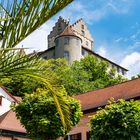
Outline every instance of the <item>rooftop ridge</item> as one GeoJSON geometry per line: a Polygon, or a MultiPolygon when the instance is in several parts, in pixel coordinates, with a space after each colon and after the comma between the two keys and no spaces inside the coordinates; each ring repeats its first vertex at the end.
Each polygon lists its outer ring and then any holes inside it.
{"type": "Polygon", "coordinates": [[[140,78],[134,78],[136,79],[127,80],[123,82],[112,85],[105,87],[93,90],[82,93],[74,96],[75,98],[75,96],[79,96],[85,94],[96,91],[103,90],[104,89],[113,87],[119,85],[127,83],[132,81],[139,80],[140,80],[140,78]]]}
{"type": "Polygon", "coordinates": [[[93,109],[106,105],[107,101],[111,98],[114,98],[115,101],[118,101],[118,99],[130,100],[133,99],[140,99],[140,78],[138,78],[136,79],[130,80],[117,84],[103,88],[91,91],[86,92],[75,96],[73,97],[79,100],[80,100],[82,106],[82,110],[85,111],[93,109]]]}

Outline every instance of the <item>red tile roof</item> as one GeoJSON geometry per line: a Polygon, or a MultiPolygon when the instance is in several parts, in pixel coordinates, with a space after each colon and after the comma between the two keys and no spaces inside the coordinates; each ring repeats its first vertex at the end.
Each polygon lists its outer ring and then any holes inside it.
{"type": "Polygon", "coordinates": [[[16,102],[21,102],[22,100],[22,98],[18,96],[14,96],[14,98],[18,101],[16,102]]]}
{"type": "Polygon", "coordinates": [[[120,99],[124,99],[127,100],[132,98],[136,98],[140,97],[140,78],[138,79],[132,80],[119,84],[108,87],[105,88],[92,91],[82,94],[75,96],[76,99],[80,100],[82,108],[83,111],[91,109],[99,108],[98,107],[106,105],[107,101],[112,97],[116,100],[120,99]]]}
{"type": "Polygon", "coordinates": [[[58,37],[63,36],[74,36],[78,37],[73,31],[71,28],[72,27],[68,25],[64,30],[58,37]]]}
{"type": "Polygon", "coordinates": [[[7,130],[9,130],[17,132],[21,132],[25,133],[26,132],[25,128],[21,125],[20,121],[16,118],[16,114],[11,110],[7,112],[1,116],[0,117],[0,129],[7,130]]]}

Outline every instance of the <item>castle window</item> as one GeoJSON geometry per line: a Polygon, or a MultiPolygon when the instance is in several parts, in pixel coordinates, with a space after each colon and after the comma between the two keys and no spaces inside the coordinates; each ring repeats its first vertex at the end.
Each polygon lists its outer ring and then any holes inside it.
{"type": "Polygon", "coordinates": [[[83,30],[81,31],[83,36],[85,36],[85,32],[83,30]]]}
{"type": "Polygon", "coordinates": [[[56,46],[59,46],[59,40],[57,38],[56,40],[55,43],[56,41],[56,46]]]}
{"type": "Polygon", "coordinates": [[[69,60],[69,52],[68,51],[64,51],[64,58],[67,60],[69,60]]]}
{"type": "Polygon", "coordinates": [[[86,46],[88,46],[88,41],[86,41],[86,46]]]}
{"type": "Polygon", "coordinates": [[[65,37],[64,40],[64,44],[67,45],[69,44],[69,37],[65,37]]]}
{"type": "Polygon", "coordinates": [[[84,56],[85,55],[85,51],[83,49],[82,51],[82,55],[84,56]]]}
{"type": "Polygon", "coordinates": [[[81,140],[81,133],[76,134],[70,135],[70,140],[81,140]]]}
{"type": "Polygon", "coordinates": [[[114,64],[112,64],[112,68],[115,68],[114,64]]]}
{"type": "Polygon", "coordinates": [[[117,68],[117,72],[119,73],[120,72],[120,68],[118,66],[117,68]]]}
{"type": "Polygon", "coordinates": [[[58,32],[61,32],[62,31],[61,24],[62,23],[58,23],[58,29],[57,27],[58,32]]]}
{"type": "Polygon", "coordinates": [[[47,56],[43,56],[44,59],[48,59],[47,56]]]}
{"type": "Polygon", "coordinates": [[[58,28],[61,28],[61,23],[58,23],[58,28]]]}
{"type": "Polygon", "coordinates": [[[125,70],[122,69],[122,75],[125,75],[126,74],[125,70]]]}
{"type": "Polygon", "coordinates": [[[82,23],[81,28],[84,29],[84,25],[82,23]]]}
{"type": "Polygon", "coordinates": [[[79,45],[79,39],[77,37],[76,41],[76,45],[79,45]]]}

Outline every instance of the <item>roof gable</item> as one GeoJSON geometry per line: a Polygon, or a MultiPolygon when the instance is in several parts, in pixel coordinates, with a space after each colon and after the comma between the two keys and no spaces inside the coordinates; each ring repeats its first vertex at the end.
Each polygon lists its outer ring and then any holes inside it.
{"type": "Polygon", "coordinates": [[[5,130],[7,130],[19,132],[24,132],[25,133],[26,132],[25,128],[21,125],[20,120],[17,119],[16,116],[15,112],[14,112],[11,110],[7,112],[1,116],[0,117],[0,129],[5,130]]]}
{"type": "Polygon", "coordinates": [[[8,92],[4,86],[0,85],[0,96],[4,97],[5,98],[11,102],[18,102],[16,98],[10,93],[8,92]]]}

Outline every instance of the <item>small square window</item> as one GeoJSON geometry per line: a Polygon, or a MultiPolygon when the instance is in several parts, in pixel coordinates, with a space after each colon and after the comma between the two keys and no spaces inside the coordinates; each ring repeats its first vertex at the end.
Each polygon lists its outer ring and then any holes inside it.
{"type": "Polygon", "coordinates": [[[85,36],[85,32],[83,30],[81,31],[83,36],[85,36]]]}
{"type": "Polygon", "coordinates": [[[65,37],[64,40],[64,44],[67,45],[69,44],[69,37],[65,37]]]}
{"type": "Polygon", "coordinates": [[[85,51],[83,49],[82,51],[82,55],[84,56],[85,55],[85,51]]]}
{"type": "Polygon", "coordinates": [[[81,140],[81,133],[76,134],[70,135],[70,140],[81,140]]]}
{"type": "Polygon", "coordinates": [[[126,73],[126,71],[122,69],[122,75],[125,75],[126,73]]]}
{"type": "Polygon", "coordinates": [[[69,60],[69,52],[68,51],[64,51],[64,58],[67,60],[69,60]]]}
{"type": "Polygon", "coordinates": [[[119,73],[120,72],[120,68],[118,66],[117,68],[117,72],[119,73]]]}
{"type": "Polygon", "coordinates": [[[84,29],[84,25],[82,23],[81,28],[84,29]]]}
{"type": "Polygon", "coordinates": [[[48,59],[48,57],[47,56],[43,56],[44,59],[48,59]]]}
{"type": "Polygon", "coordinates": [[[88,46],[88,41],[86,41],[86,46],[88,46]]]}
{"type": "Polygon", "coordinates": [[[59,46],[59,40],[57,38],[55,42],[56,43],[56,47],[59,46]]]}
{"type": "Polygon", "coordinates": [[[61,28],[61,23],[58,23],[58,28],[61,28]]]}

